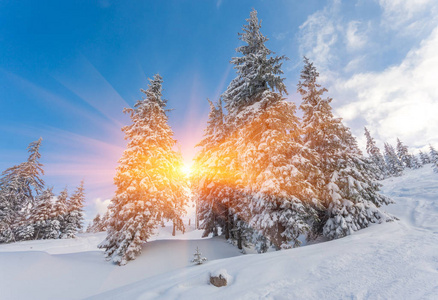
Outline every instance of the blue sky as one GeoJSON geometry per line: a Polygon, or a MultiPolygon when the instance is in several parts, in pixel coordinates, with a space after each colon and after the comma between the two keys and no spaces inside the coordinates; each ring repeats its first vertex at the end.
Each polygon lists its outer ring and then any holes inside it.
{"type": "Polygon", "coordinates": [[[0,170],[26,160],[26,145],[42,136],[43,140],[41,151],[48,185],[54,185],[56,193],[66,185],[72,191],[83,177],[87,188],[88,219],[103,207],[114,191],[112,180],[117,162],[126,145],[120,128],[130,121],[122,112],[123,108],[131,106],[141,97],[140,88],[147,88],[147,78],[159,72],[164,78],[164,94],[172,111],[170,121],[185,159],[189,161],[196,151],[193,147],[202,136],[208,112],[207,97],[215,101],[235,75],[229,61],[240,44],[237,35],[253,7],[262,21],[262,32],[270,38],[267,45],[272,50],[291,59],[283,64],[290,100],[299,104],[300,99],[295,92],[301,66],[302,55],[306,55],[314,61],[321,74],[321,81],[328,89],[337,115],[342,117],[363,145],[363,126],[368,126],[380,145],[385,141],[393,143],[398,135],[412,150],[438,143],[437,127],[438,97],[436,82],[438,75],[438,4],[432,0],[410,1],[397,0],[319,1],[186,1],[0,1],[0,170]]]}

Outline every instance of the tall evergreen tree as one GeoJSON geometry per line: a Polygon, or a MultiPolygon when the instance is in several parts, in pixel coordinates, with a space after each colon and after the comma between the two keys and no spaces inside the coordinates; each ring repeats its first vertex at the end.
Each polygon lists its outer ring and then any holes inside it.
{"type": "Polygon", "coordinates": [[[56,217],[56,213],[54,205],[52,201],[54,196],[52,188],[48,188],[40,194],[36,202],[36,204],[30,217],[32,221],[34,228],[34,239],[54,239],[59,237],[60,224],[56,217]]]}
{"type": "Polygon", "coordinates": [[[280,93],[287,93],[286,88],[281,77],[284,72],[281,70],[282,62],[287,57],[283,56],[270,57],[273,52],[266,47],[265,42],[269,40],[260,32],[261,24],[258,19],[256,9],[250,13],[250,18],[245,20],[249,23],[242,27],[243,32],[239,34],[239,39],[247,44],[237,48],[236,51],[241,53],[242,57],[233,57],[231,61],[238,75],[229,85],[223,96],[226,105],[224,105],[231,116],[239,112],[242,107],[246,106],[258,101],[258,97],[265,91],[270,89],[276,90],[280,93]]]}
{"type": "Polygon", "coordinates": [[[428,154],[421,151],[420,150],[419,154],[421,162],[423,165],[428,164],[431,162],[430,159],[429,155],[428,154]]]}
{"type": "Polygon", "coordinates": [[[376,179],[380,180],[384,179],[388,177],[386,164],[383,156],[380,151],[380,150],[376,145],[375,141],[366,127],[364,127],[365,133],[365,134],[367,141],[366,149],[369,156],[371,158],[377,169],[376,179]]]}
{"type": "Polygon", "coordinates": [[[98,213],[93,220],[92,223],[90,223],[86,231],[88,233],[96,233],[100,232],[105,231],[105,221],[103,217],[101,217],[99,213],[98,213]]]}
{"type": "Polygon", "coordinates": [[[247,107],[242,111],[242,115],[247,115],[246,110],[251,111],[252,116],[238,132],[236,148],[240,154],[241,177],[247,201],[246,205],[249,209],[249,225],[256,230],[255,241],[257,249],[262,253],[267,249],[266,241],[272,243],[276,249],[287,248],[300,245],[299,236],[307,234],[316,215],[314,208],[320,206],[314,186],[308,180],[317,175],[318,170],[311,162],[312,154],[310,150],[303,146],[300,135],[299,122],[295,114],[295,104],[284,101],[280,94],[266,90],[253,105],[247,107]]]}
{"type": "Polygon", "coordinates": [[[434,172],[438,173],[438,153],[432,145],[428,145],[430,146],[430,158],[434,172]]]}
{"type": "Polygon", "coordinates": [[[243,55],[231,60],[237,72],[237,77],[232,81],[223,95],[228,114],[225,118],[226,124],[226,138],[221,145],[221,151],[227,159],[227,171],[235,181],[232,191],[232,196],[227,200],[233,214],[231,229],[240,249],[244,243],[253,242],[261,253],[266,251],[269,244],[273,244],[277,249],[299,245],[298,235],[308,232],[314,203],[317,202],[313,187],[306,179],[311,165],[306,157],[310,155],[310,151],[303,146],[298,133],[298,120],[295,114],[295,106],[282,98],[282,94],[287,94],[286,88],[283,82],[281,66],[285,56],[271,57],[272,51],[267,48],[265,43],[268,39],[260,32],[261,24],[257,17],[257,12],[253,10],[239,37],[246,44],[235,50],[243,55]]]}
{"type": "Polygon", "coordinates": [[[60,229],[60,233],[59,238],[65,237],[69,236],[68,235],[66,231],[67,227],[68,207],[68,193],[67,188],[63,188],[65,189],[61,192],[57,198],[57,200],[54,205],[55,212],[56,214],[56,218],[59,222],[60,229]]]}
{"type": "Polygon", "coordinates": [[[201,221],[200,228],[204,230],[203,236],[207,236],[212,232],[214,236],[218,235],[218,229],[221,228],[227,239],[229,238],[228,215],[229,214],[228,193],[230,183],[224,162],[221,155],[221,144],[225,136],[224,119],[221,100],[215,105],[209,99],[210,110],[208,124],[203,139],[197,146],[202,147],[195,159],[194,168],[195,172],[192,177],[192,187],[197,203],[197,209],[198,219],[201,221]]]}
{"type": "Polygon", "coordinates": [[[389,143],[385,143],[384,148],[385,146],[385,160],[387,165],[387,169],[390,175],[397,177],[403,175],[403,171],[404,167],[403,163],[400,161],[393,147],[389,143]]]}
{"type": "Polygon", "coordinates": [[[35,231],[34,224],[32,224],[32,220],[31,215],[25,214],[21,214],[16,222],[14,233],[15,233],[15,241],[22,241],[31,240],[35,238],[35,231]]]}
{"type": "Polygon", "coordinates": [[[35,198],[42,190],[44,186],[44,181],[40,178],[44,173],[42,165],[39,161],[41,157],[39,150],[42,141],[41,137],[40,139],[29,144],[28,148],[29,156],[27,161],[12,167],[4,171],[0,180],[0,243],[5,242],[10,242],[15,240],[16,230],[21,230],[29,213],[30,208],[34,203],[35,198]]]}
{"type": "Polygon", "coordinates": [[[410,154],[411,158],[411,160],[412,168],[415,169],[421,168],[423,166],[421,162],[416,155],[412,154],[410,154]]]}
{"type": "Polygon", "coordinates": [[[367,226],[371,223],[381,222],[391,218],[377,208],[384,204],[392,203],[392,200],[378,193],[380,186],[375,180],[366,159],[362,157],[361,153],[357,146],[356,141],[349,129],[342,124],[341,120],[333,116],[330,104],[332,98],[323,98],[323,94],[328,91],[317,83],[318,73],[314,65],[308,59],[304,57],[304,67],[301,73],[301,79],[298,85],[298,91],[304,100],[300,106],[304,113],[302,125],[306,145],[318,154],[316,162],[322,171],[323,186],[320,191],[320,195],[325,206],[326,212],[323,221],[323,234],[330,239],[342,237],[367,226]]]}
{"type": "Polygon", "coordinates": [[[141,251],[141,245],[146,242],[161,219],[168,219],[181,223],[181,216],[184,211],[184,205],[188,199],[185,189],[186,182],[181,171],[182,163],[182,156],[173,150],[175,143],[165,110],[165,102],[162,98],[162,78],[157,73],[151,81],[148,88],[145,92],[147,98],[137,101],[133,109],[123,110],[131,115],[132,124],[121,128],[125,133],[125,138],[129,141],[128,146],[119,162],[119,166],[114,180],[117,187],[116,194],[109,207],[110,211],[110,218],[108,222],[107,237],[98,247],[105,248],[105,256],[121,266],[135,258],[141,251]]]}
{"type": "Polygon", "coordinates": [[[0,189],[0,243],[7,243],[15,241],[14,231],[13,230],[13,226],[18,220],[17,214],[13,212],[9,198],[6,192],[0,189]]]}
{"type": "Polygon", "coordinates": [[[79,231],[83,228],[83,224],[84,218],[83,208],[85,200],[84,185],[84,181],[81,181],[80,185],[77,188],[73,194],[72,194],[67,203],[67,212],[63,221],[65,227],[64,232],[62,238],[74,238],[79,231]]]}
{"type": "Polygon", "coordinates": [[[416,161],[414,156],[408,152],[408,147],[403,144],[400,140],[401,139],[397,138],[397,155],[399,159],[403,164],[406,167],[411,169],[415,169],[419,167],[417,161],[416,161]]]}

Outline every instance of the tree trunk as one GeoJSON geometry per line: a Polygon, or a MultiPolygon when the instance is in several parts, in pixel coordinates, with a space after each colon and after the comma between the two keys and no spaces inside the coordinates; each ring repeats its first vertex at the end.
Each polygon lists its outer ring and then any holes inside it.
{"type": "Polygon", "coordinates": [[[231,228],[230,223],[230,217],[229,210],[227,207],[226,212],[225,223],[224,230],[225,238],[227,241],[230,237],[230,232],[231,228]]]}
{"type": "Polygon", "coordinates": [[[196,204],[195,217],[195,229],[199,229],[199,223],[198,208],[198,198],[196,198],[196,202],[195,206],[196,204]]]}
{"type": "Polygon", "coordinates": [[[242,250],[243,249],[242,244],[242,239],[241,230],[240,228],[237,232],[238,237],[237,242],[238,242],[237,245],[238,249],[242,250]]]}
{"type": "Polygon", "coordinates": [[[176,231],[175,233],[176,229],[175,221],[173,219],[173,225],[172,236],[175,236],[176,235],[176,231]]]}

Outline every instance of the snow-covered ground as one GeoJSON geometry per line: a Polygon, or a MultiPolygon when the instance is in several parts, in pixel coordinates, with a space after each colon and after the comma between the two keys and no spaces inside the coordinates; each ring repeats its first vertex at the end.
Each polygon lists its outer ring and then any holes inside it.
{"type": "Polygon", "coordinates": [[[237,249],[220,238],[200,239],[200,232],[192,230],[184,235],[171,238],[169,226],[160,230],[160,234],[152,241],[146,244],[140,257],[121,268],[105,261],[101,251],[95,247],[106,234],[85,234],[73,240],[30,241],[0,246],[0,299],[230,299],[438,299],[438,177],[428,165],[418,170],[407,170],[402,178],[392,178],[385,181],[383,191],[398,203],[384,209],[401,219],[396,222],[375,225],[342,239],[279,252],[242,255],[237,249]],[[208,275],[224,268],[231,278],[229,286],[218,288],[208,284],[208,275]],[[189,262],[197,245],[209,261],[202,265],[194,265],[189,262]]]}

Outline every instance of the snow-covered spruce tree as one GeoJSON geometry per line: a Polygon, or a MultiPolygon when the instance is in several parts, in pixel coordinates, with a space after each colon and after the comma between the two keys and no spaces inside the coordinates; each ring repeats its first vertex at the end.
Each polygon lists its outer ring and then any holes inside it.
{"type": "Polygon", "coordinates": [[[380,180],[384,179],[388,177],[386,164],[383,156],[380,151],[380,149],[376,146],[376,142],[375,141],[366,127],[364,127],[365,133],[365,134],[367,141],[366,149],[369,156],[371,158],[377,169],[376,179],[380,180]]]}
{"type": "Polygon", "coordinates": [[[241,176],[249,212],[249,224],[256,232],[255,239],[256,249],[260,252],[267,251],[267,241],[277,249],[296,247],[302,243],[297,238],[309,232],[316,214],[313,208],[320,206],[315,189],[311,182],[318,174],[318,168],[312,164],[315,159],[309,149],[303,146],[300,134],[299,121],[295,114],[296,109],[294,104],[284,100],[280,94],[268,90],[259,95],[259,101],[242,109],[242,115],[246,115],[246,110],[251,111],[252,118],[248,117],[245,125],[239,129],[236,147],[237,151],[242,154],[239,156],[241,176]]]}
{"type": "Polygon", "coordinates": [[[75,191],[71,196],[67,202],[67,212],[64,219],[64,232],[61,238],[74,238],[79,231],[83,228],[84,215],[83,210],[85,200],[84,185],[84,180],[80,184],[75,191]]]}
{"type": "Polygon", "coordinates": [[[184,205],[188,200],[188,196],[185,192],[186,182],[181,171],[182,163],[182,156],[173,150],[176,141],[173,138],[173,133],[169,125],[165,109],[165,102],[162,98],[162,78],[157,74],[150,82],[148,89],[144,92],[147,98],[137,101],[133,109],[124,109],[131,116],[132,124],[122,128],[129,143],[122,157],[114,180],[117,187],[116,194],[109,205],[110,217],[107,224],[107,238],[98,246],[105,249],[106,257],[119,265],[123,265],[140,254],[142,244],[146,242],[160,221],[166,219],[181,223],[181,217],[184,211],[184,205]]]}
{"type": "Polygon", "coordinates": [[[253,242],[261,253],[267,250],[268,244],[272,244],[278,249],[290,247],[290,243],[299,246],[298,236],[309,230],[308,222],[313,212],[312,203],[316,198],[311,185],[306,179],[312,168],[305,156],[311,153],[302,145],[298,132],[298,120],[295,115],[295,106],[282,98],[282,94],[287,92],[283,82],[281,66],[285,56],[269,56],[274,53],[266,47],[265,43],[268,39],[260,32],[261,24],[257,17],[257,12],[253,10],[239,38],[246,44],[236,49],[242,56],[231,59],[238,76],[232,81],[223,95],[228,113],[226,117],[226,138],[222,145],[222,153],[227,153],[229,170],[234,175],[236,181],[233,198],[229,202],[234,214],[232,232],[237,240],[239,249],[246,242],[253,242]]]}
{"type": "Polygon", "coordinates": [[[421,151],[420,150],[419,154],[421,162],[423,165],[431,163],[431,162],[430,158],[428,154],[421,151]]]}
{"type": "Polygon", "coordinates": [[[210,101],[210,111],[208,125],[203,139],[198,145],[201,149],[195,158],[194,168],[195,172],[192,176],[192,189],[198,205],[197,211],[200,222],[200,228],[204,230],[203,237],[210,234],[217,235],[220,227],[222,233],[227,240],[236,241],[240,249],[242,249],[243,232],[247,228],[245,223],[238,218],[236,211],[236,207],[240,201],[242,188],[239,183],[235,166],[237,159],[237,152],[234,145],[226,135],[226,130],[224,122],[224,115],[220,98],[216,106],[210,101]]]}
{"type": "Polygon", "coordinates": [[[392,218],[377,208],[384,204],[392,203],[392,200],[378,193],[381,184],[374,181],[374,177],[367,161],[362,155],[348,127],[344,126],[339,118],[334,118],[330,103],[332,99],[328,97],[323,99],[323,95],[327,90],[317,83],[318,73],[314,65],[308,59],[304,57],[304,67],[301,73],[301,79],[298,85],[298,91],[304,100],[300,106],[304,113],[302,124],[305,145],[317,153],[317,159],[314,163],[320,167],[324,184],[319,193],[326,211],[323,217],[323,226],[322,231],[323,235],[330,239],[339,238],[351,234],[355,231],[366,227],[371,223],[378,223],[392,218]]]}
{"type": "Polygon", "coordinates": [[[34,226],[32,223],[31,215],[21,215],[16,223],[15,228],[15,241],[23,241],[30,240],[34,239],[35,235],[35,231],[34,226]]]}
{"type": "Polygon", "coordinates": [[[103,217],[101,217],[99,213],[98,213],[93,220],[89,225],[87,228],[86,232],[89,233],[96,233],[100,232],[105,231],[104,221],[103,217]]]}
{"type": "Polygon", "coordinates": [[[54,196],[51,187],[45,190],[37,197],[36,204],[32,211],[30,218],[32,222],[34,229],[34,238],[38,240],[39,239],[55,239],[59,237],[59,232],[60,226],[58,221],[56,215],[55,207],[52,201],[54,196]]]}
{"type": "Polygon", "coordinates": [[[230,131],[227,135],[226,139],[222,142],[218,148],[218,153],[217,164],[211,167],[218,169],[217,176],[221,184],[220,191],[221,202],[226,208],[224,215],[226,218],[223,230],[224,237],[236,245],[241,251],[244,246],[249,246],[253,236],[253,232],[248,223],[249,217],[249,212],[247,204],[247,196],[244,192],[244,183],[241,177],[240,158],[240,154],[236,148],[236,135],[238,131],[234,131],[234,134],[230,131]]]}
{"type": "Polygon", "coordinates": [[[388,173],[392,176],[398,177],[399,176],[403,175],[403,172],[404,168],[403,164],[399,159],[393,147],[389,143],[385,143],[384,147],[385,151],[385,159],[387,167],[388,173]]]}
{"type": "Polygon", "coordinates": [[[107,226],[109,219],[110,214],[109,216],[110,211],[107,209],[105,213],[102,217],[101,221],[101,225],[102,231],[106,231],[107,230],[107,226]]]}
{"type": "Polygon", "coordinates": [[[228,240],[229,234],[227,225],[228,217],[227,191],[229,182],[227,177],[226,167],[220,153],[220,146],[224,137],[224,132],[223,113],[221,100],[215,105],[209,100],[210,110],[208,124],[203,139],[196,147],[202,147],[196,156],[194,162],[194,168],[195,172],[192,176],[192,189],[197,205],[197,216],[200,223],[199,227],[204,230],[203,236],[208,236],[211,232],[214,236],[218,236],[218,230],[220,227],[228,240]]]}
{"type": "Polygon", "coordinates": [[[23,226],[27,226],[26,221],[30,209],[34,203],[34,199],[42,190],[44,186],[44,181],[40,178],[44,173],[42,168],[42,164],[38,161],[41,157],[39,150],[42,141],[41,137],[40,139],[29,144],[28,148],[29,156],[27,161],[12,167],[4,171],[0,179],[0,243],[5,242],[11,242],[16,240],[16,230],[22,230],[23,226]]]}
{"type": "Polygon", "coordinates": [[[249,23],[243,26],[243,33],[239,33],[239,39],[247,44],[237,48],[236,51],[241,53],[242,57],[233,57],[231,62],[236,70],[238,76],[232,80],[227,89],[223,94],[223,98],[226,104],[225,106],[231,118],[234,118],[240,113],[241,108],[258,101],[258,97],[265,91],[270,89],[276,90],[280,93],[286,93],[286,88],[281,77],[283,73],[281,69],[282,61],[287,58],[284,56],[269,56],[274,53],[266,47],[265,42],[269,40],[260,32],[261,24],[257,17],[257,11],[253,10],[250,14],[250,18],[245,20],[249,23]]]}
{"type": "Polygon", "coordinates": [[[54,205],[55,209],[56,218],[59,222],[60,225],[59,236],[58,238],[62,238],[63,236],[67,237],[66,231],[67,223],[68,203],[67,198],[68,200],[68,193],[67,188],[64,188],[59,195],[54,205]]]}
{"type": "Polygon", "coordinates": [[[15,241],[15,238],[13,230],[13,224],[18,223],[18,219],[17,215],[13,212],[9,198],[4,190],[0,189],[0,243],[7,243],[15,241]]]}
{"type": "Polygon", "coordinates": [[[200,265],[207,261],[207,259],[206,257],[202,257],[202,253],[200,251],[198,247],[197,247],[194,254],[193,253],[194,258],[190,261],[198,265],[200,265]]]}
{"type": "Polygon", "coordinates": [[[411,158],[412,168],[415,169],[421,168],[423,165],[416,155],[412,154],[410,154],[411,158]]]}
{"type": "Polygon", "coordinates": [[[411,169],[415,169],[419,168],[418,164],[419,163],[415,161],[415,157],[411,154],[408,151],[408,147],[403,144],[400,140],[401,139],[397,138],[397,155],[399,159],[403,164],[406,167],[411,169]]]}
{"type": "Polygon", "coordinates": [[[432,164],[432,169],[433,167],[434,172],[438,173],[438,153],[432,145],[429,145],[430,149],[430,160],[432,164]]]}

